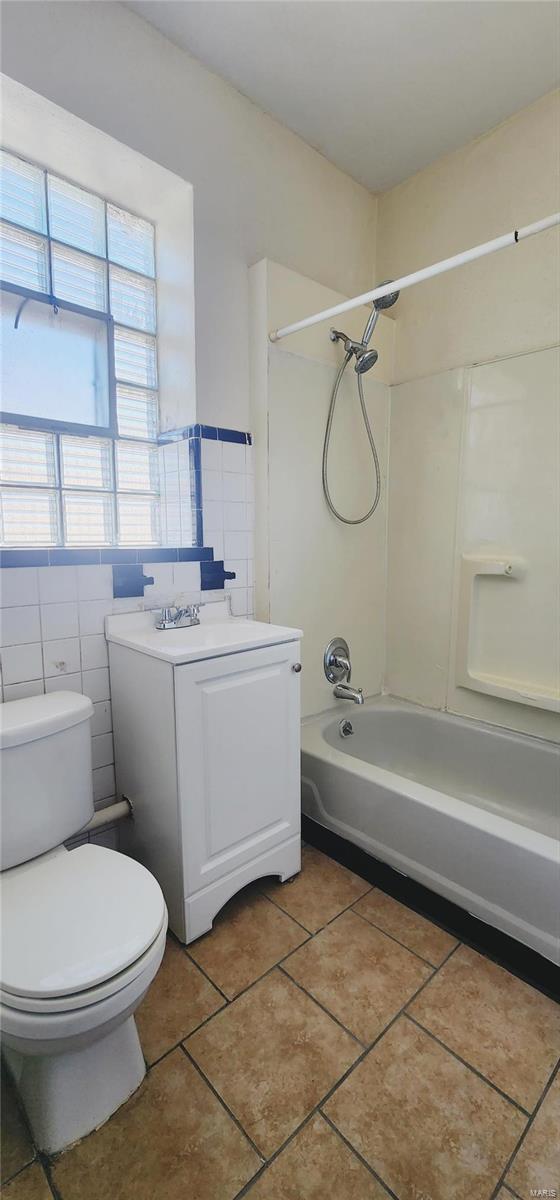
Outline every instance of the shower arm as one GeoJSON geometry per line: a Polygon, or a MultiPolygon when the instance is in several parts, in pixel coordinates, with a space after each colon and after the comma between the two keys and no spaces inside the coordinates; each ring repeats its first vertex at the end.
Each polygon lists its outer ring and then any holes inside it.
{"type": "Polygon", "coordinates": [[[467,263],[515,244],[524,239],[552,228],[560,224],[560,211],[540,220],[515,230],[415,272],[380,286],[358,296],[296,322],[271,332],[268,336],[272,342],[356,308],[382,298],[397,290],[401,291],[425,280],[454,269],[467,263]]]}

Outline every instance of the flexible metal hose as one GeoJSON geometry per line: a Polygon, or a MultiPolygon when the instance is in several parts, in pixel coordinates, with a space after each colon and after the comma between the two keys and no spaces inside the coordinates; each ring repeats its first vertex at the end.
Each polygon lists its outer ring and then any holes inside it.
{"type": "Polygon", "coordinates": [[[347,353],[337,375],[332,393],[324,439],[322,463],[322,482],[325,499],[332,514],[340,521],[349,525],[359,525],[368,520],[374,513],[379,503],[381,491],[381,475],[378,455],[367,412],[363,391],[362,375],[357,374],[358,391],[362,415],[374,462],[376,482],[374,499],[372,505],[365,515],[354,519],[343,516],[335,507],[331,497],[328,482],[328,453],[338,393],[344,372],[353,354],[347,353]]]}

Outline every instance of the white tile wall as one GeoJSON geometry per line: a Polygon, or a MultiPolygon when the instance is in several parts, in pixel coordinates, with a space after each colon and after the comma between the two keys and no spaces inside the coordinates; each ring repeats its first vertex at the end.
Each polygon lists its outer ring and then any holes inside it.
{"type": "Polygon", "coordinates": [[[106,802],[115,794],[114,761],[107,645],[104,636],[104,620],[111,612],[138,608],[139,600],[113,600],[111,566],[89,566],[4,568],[0,570],[0,646],[1,670],[0,697],[5,700],[13,700],[60,690],[76,691],[90,696],[95,704],[91,725],[93,774],[95,803],[106,802]]]}
{"type": "MultiPolygon", "coordinates": [[[[54,603],[41,605],[41,620],[42,636],[44,641],[66,638],[77,637],[79,633],[78,603],[76,601],[69,603],[54,603]]],[[[51,568],[54,574],[55,569],[51,568]]]]}
{"type": "MultiPolygon", "coordinates": [[[[253,447],[202,437],[201,451],[204,545],[213,549],[215,561],[224,561],[226,571],[236,571],[236,580],[226,582],[226,590],[237,593],[232,609],[236,615],[252,615],[254,610],[253,585],[254,534],[254,470],[253,447]]],[[[188,466],[188,445],[186,441],[161,448],[162,475],[166,483],[162,490],[162,525],[167,535],[167,545],[180,544],[178,530],[186,527],[186,512],[191,530],[190,477],[188,466]]],[[[154,585],[145,589],[146,603],[155,607],[182,595],[186,602],[211,601],[211,592],[200,593],[199,564],[177,564],[172,568],[167,564],[145,564],[145,572],[154,576],[154,585]]]]}
{"type": "MultiPolygon", "coordinates": [[[[91,697],[95,711],[91,722],[94,801],[101,808],[114,797],[115,786],[110,685],[104,623],[107,614],[161,606],[181,597],[185,603],[206,602],[223,599],[224,591],[201,591],[199,563],[144,563],[144,570],[155,582],[145,588],[145,598],[113,599],[112,567],[108,565],[7,568],[0,569],[0,699],[11,700],[58,690],[76,691],[91,697]]],[[[204,544],[213,548],[215,560],[224,560],[225,570],[236,572],[236,579],[226,582],[234,615],[244,616],[253,614],[253,449],[241,444],[202,439],[204,522],[204,544]]],[[[163,522],[168,545],[191,544],[191,514],[188,446],[186,442],[164,448],[163,522]]],[[[117,826],[90,837],[104,844],[117,845],[117,826]]]]}

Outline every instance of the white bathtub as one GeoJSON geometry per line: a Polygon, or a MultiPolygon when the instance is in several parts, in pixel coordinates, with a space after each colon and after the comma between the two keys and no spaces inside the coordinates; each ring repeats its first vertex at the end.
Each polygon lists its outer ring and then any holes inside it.
{"type": "Polygon", "coordinates": [[[554,744],[380,696],[360,708],[350,705],[304,722],[302,730],[302,788],[304,813],[316,821],[556,963],[560,963],[560,748],[554,744]],[[355,733],[343,739],[338,728],[342,719],[351,721],[355,733]]]}

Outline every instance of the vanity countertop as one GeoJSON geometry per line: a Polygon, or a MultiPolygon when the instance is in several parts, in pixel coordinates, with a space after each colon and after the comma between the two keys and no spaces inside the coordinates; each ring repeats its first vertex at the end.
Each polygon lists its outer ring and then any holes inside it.
{"type": "MultiPolygon", "coordinates": [[[[155,627],[155,613],[149,612],[124,614],[106,617],[106,635],[108,643],[115,643],[175,665],[211,658],[277,644],[299,640],[303,635],[302,630],[226,615],[208,615],[201,609],[201,624],[190,627],[159,631],[155,627]]],[[[226,608],[220,604],[205,606],[211,609],[226,608]]]]}

